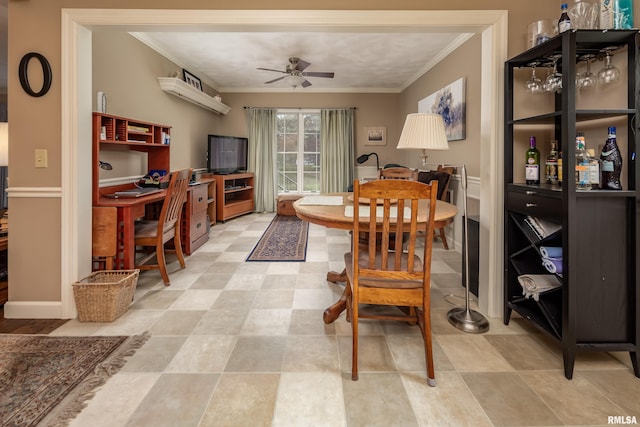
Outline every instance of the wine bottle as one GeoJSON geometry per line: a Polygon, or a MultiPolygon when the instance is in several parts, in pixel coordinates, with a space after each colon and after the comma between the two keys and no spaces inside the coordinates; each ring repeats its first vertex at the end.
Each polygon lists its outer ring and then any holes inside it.
{"type": "Polygon", "coordinates": [[[620,176],[622,169],[622,157],[616,141],[616,127],[608,127],[608,137],[600,155],[600,159],[602,163],[601,168],[601,179],[600,181],[603,189],[616,190],[621,190],[620,176]]]}
{"type": "Polygon", "coordinates": [[[551,144],[551,149],[549,154],[546,159],[545,163],[545,167],[546,183],[554,185],[558,183],[558,160],[557,141],[552,139],[551,144]]]}
{"type": "Polygon", "coordinates": [[[568,7],[566,3],[561,4],[561,13],[560,17],[558,21],[558,33],[561,33],[565,31],[570,30],[572,26],[570,16],[569,18],[568,11],[568,7]]]}
{"type": "Polygon", "coordinates": [[[576,188],[580,190],[591,190],[592,186],[591,185],[589,163],[589,157],[586,151],[584,134],[582,132],[578,132],[576,137],[575,166],[576,171],[575,172],[576,188]]]}
{"type": "Polygon", "coordinates": [[[530,146],[526,153],[526,157],[525,174],[526,184],[540,184],[540,153],[536,146],[536,139],[533,135],[530,138],[530,146]]]}

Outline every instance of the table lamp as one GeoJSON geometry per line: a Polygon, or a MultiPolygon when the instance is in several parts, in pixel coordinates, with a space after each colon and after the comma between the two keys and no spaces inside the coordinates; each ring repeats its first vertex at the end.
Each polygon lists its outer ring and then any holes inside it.
{"type": "MultiPolygon", "coordinates": [[[[443,117],[439,114],[421,113],[408,114],[396,149],[422,149],[421,159],[426,165],[427,150],[449,150],[443,117]]],[[[465,164],[456,167],[461,167],[461,185],[463,192],[463,212],[465,224],[463,236],[464,241],[465,279],[466,290],[465,295],[465,307],[456,307],[450,310],[447,316],[450,323],[457,328],[467,333],[482,333],[489,330],[489,323],[483,315],[469,308],[469,295],[470,291],[469,278],[468,235],[467,190],[467,174],[465,164]]]]}
{"type": "Polygon", "coordinates": [[[370,157],[370,156],[375,155],[376,159],[376,171],[379,171],[379,159],[377,153],[373,152],[368,154],[364,154],[360,156],[356,159],[357,164],[361,164],[367,161],[370,157]]]}

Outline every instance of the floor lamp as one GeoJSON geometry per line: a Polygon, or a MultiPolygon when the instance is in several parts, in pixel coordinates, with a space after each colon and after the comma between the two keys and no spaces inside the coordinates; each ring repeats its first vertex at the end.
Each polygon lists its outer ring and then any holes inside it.
{"type": "MultiPolygon", "coordinates": [[[[427,150],[449,150],[443,117],[438,114],[414,113],[407,116],[398,144],[396,149],[422,149],[422,164],[426,164],[427,150]]],[[[489,321],[480,313],[469,308],[469,295],[470,291],[469,278],[468,235],[467,188],[467,174],[465,165],[461,165],[461,187],[463,191],[463,212],[465,224],[463,236],[464,236],[465,281],[465,307],[457,307],[450,310],[447,317],[451,324],[462,331],[470,333],[482,333],[489,330],[489,321]]]]}

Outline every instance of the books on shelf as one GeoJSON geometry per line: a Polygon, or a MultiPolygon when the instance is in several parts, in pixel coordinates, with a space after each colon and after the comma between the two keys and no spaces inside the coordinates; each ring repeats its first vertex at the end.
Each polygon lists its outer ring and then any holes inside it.
{"type": "Polygon", "coordinates": [[[545,220],[535,217],[531,216],[527,216],[524,221],[534,232],[538,238],[543,239],[555,233],[561,229],[561,225],[545,220]]]}
{"type": "Polygon", "coordinates": [[[148,133],[150,128],[146,127],[133,125],[129,124],[127,127],[128,132],[129,131],[141,132],[148,133]]]}

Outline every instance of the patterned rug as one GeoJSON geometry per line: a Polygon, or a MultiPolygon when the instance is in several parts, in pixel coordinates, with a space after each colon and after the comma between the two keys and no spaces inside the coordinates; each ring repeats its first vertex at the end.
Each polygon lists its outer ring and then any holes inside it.
{"type": "Polygon", "coordinates": [[[130,356],[148,339],[149,334],[136,336],[60,337],[29,335],[0,335],[0,422],[2,426],[33,426],[37,425],[56,426],[66,425],[86,406],[86,402],[93,396],[97,387],[102,385],[125,364],[125,357],[130,356]]]}
{"type": "Polygon", "coordinates": [[[250,254],[246,261],[260,261],[264,262],[285,261],[291,262],[293,261],[304,262],[306,258],[307,240],[309,223],[301,220],[295,216],[290,216],[276,215],[250,254]]]}

